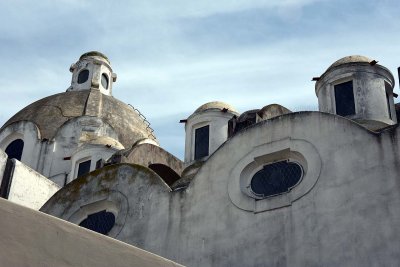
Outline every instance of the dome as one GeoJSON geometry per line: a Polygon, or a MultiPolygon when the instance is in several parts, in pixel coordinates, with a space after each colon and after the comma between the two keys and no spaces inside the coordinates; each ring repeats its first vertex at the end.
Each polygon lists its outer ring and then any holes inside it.
{"type": "Polygon", "coordinates": [[[264,120],[266,119],[270,119],[278,116],[286,114],[291,113],[291,111],[285,107],[281,105],[277,104],[271,104],[266,106],[265,106],[258,112],[264,120]]]}
{"type": "Polygon", "coordinates": [[[81,60],[87,58],[100,58],[106,60],[110,65],[110,62],[108,58],[103,53],[96,51],[91,51],[86,53],[85,53],[80,56],[79,60],[81,60]]]}
{"type": "Polygon", "coordinates": [[[358,55],[352,55],[350,56],[344,57],[338,60],[331,65],[328,69],[328,70],[341,65],[352,63],[369,63],[373,60],[369,58],[364,56],[358,55]]]}
{"type": "Polygon", "coordinates": [[[38,126],[42,139],[52,140],[61,126],[68,121],[77,117],[86,116],[98,117],[111,126],[118,135],[118,140],[124,147],[128,147],[140,140],[146,138],[155,139],[148,126],[135,110],[126,104],[110,96],[105,95],[96,90],[87,90],[83,91],[71,91],[50,96],[37,101],[24,108],[7,121],[0,130],[1,131],[8,126],[19,121],[29,121],[34,123],[38,126]]]}
{"type": "Polygon", "coordinates": [[[229,111],[234,113],[238,113],[236,109],[232,106],[229,104],[222,102],[218,101],[214,101],[202,105],[198,108],[195,110],[194,114],[196,114],[207,110],[216,109],[221,110],[225,108],[229,111]]]}

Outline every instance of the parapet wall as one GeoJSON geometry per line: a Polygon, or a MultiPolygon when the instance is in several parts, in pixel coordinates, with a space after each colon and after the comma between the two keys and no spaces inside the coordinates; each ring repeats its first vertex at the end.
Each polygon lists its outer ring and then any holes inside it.
{"type": "Polygon", "coordinates": [[[76,266],[88,266],[107,267],[111,266],[128,267],[141,267],[182,266],[164,258],[105,236],[96,233],[73,224],[31,209],[20,206],[4,199],[0,199],[0,212],[2,215],[0,222],[0,252],[1,266],[28,266],[32,267],[55,266],[63,267],[76,266]]]}

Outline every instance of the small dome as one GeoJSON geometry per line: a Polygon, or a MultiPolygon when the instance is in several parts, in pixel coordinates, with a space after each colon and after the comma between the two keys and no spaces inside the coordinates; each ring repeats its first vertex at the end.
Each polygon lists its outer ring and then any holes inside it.
{"type": "Polygon", "coordinates": [[[81,60],[87,58],[100,58],[106,60],[110,65],[110,62],[108,58],[103,53],[96,51],[91,51],[86,53],[85,53],[80,56],[79,60],[81,60]]]}
{"type": "Polygon", "coordinates": [[[373,60],[369,58],[364,56],[358,55],[351,55],[353,56],[348,56],[340,59],[333,63],[328,69],[328,70],[335,67],[346,64],[353,63],[369,63],[373,60]]]}
{"type": "Polygon", "coordinates": [[[236,109],[232,106],[229,104],[222,102],[218,101],[214,101],[202,105],[198,108],[195,110],[194,114],[202,112],[207,110],[216,109],[221,110],[225,108],[229,111],[234,113],[238,113],[236,109]]]}
{"type": "Polygon", "coordinates": [[[291,113],[291,111],[285,107],[281,105],[277,104],[271,104],[266,106],[265,106],[258,112],[259,114],[264,120],[269,119],[282,115],[286,114],[291,113]]]}

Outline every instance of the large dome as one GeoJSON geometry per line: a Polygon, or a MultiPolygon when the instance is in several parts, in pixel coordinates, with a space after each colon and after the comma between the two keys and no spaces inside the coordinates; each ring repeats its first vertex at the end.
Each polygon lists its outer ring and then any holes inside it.
{"type": "Polygon", "coordinates": [[[110,96],[102,94],[99,91],[89,90],[84,91],[74,91],[57,94],[39,100],[24,108],[7,121],[0,130],[16,122],[23,121],[29,121],[34,123],[38,126],[42,139],[52,140],[61,126],[69,120],[82,116],[94,116],[100,118],[114,129],[118,136],[119,142],[127,148],[137,141],[146,138],[156,140],[148,126],[135,110],[126,104],[110,96]]]}

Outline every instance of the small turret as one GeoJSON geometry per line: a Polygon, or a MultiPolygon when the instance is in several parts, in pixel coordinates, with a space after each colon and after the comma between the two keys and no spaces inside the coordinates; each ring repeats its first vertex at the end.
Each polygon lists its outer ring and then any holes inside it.
{"type": "Polygon", "coordinates": [[[72,77],[71,86],[66,90],[69,91],[94,90],[100,90],[100,92],[106,95],[112,95],[112,85],[116,80],[116,74],[112,70],[109,59],[103,54],[99,52],[95,51],[91,51],[82,55],[77,62],[71,65],[70,70],[72,73],[72,77]]]}
{"type": "Polygon", "coordinates": [[[393,75],[388,69],[380,65],[376,61],[363,56],[355,56],[343,57],[331,65],[316,82],[315,89],[319,104],[319,111],[336,114],[353,120],[372,130],[376,130],[397,123],[395,108],[393,98],[393,90],[395,82],[393,75]]]}
{"type": "Polygon", "coordinates": [[[216,151],[219,146],[227,140],[228,136],[228,121],[234,116],[239,114],[231,105],[218,101],[207,103],[201,106],[186,120],[185,129],[186,133],[185,150],[185,162],[188,163],[199,160],[203,160],[216,151]]]}

